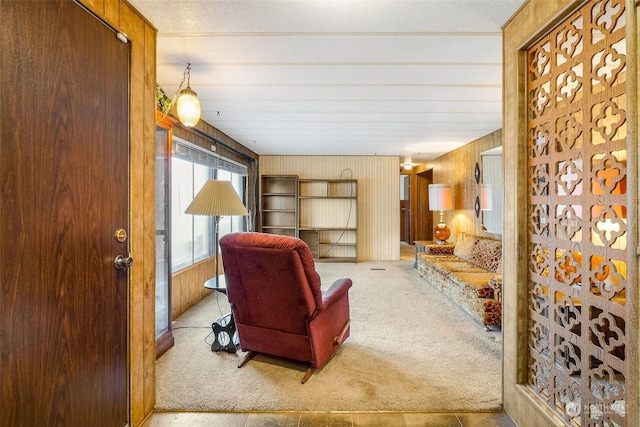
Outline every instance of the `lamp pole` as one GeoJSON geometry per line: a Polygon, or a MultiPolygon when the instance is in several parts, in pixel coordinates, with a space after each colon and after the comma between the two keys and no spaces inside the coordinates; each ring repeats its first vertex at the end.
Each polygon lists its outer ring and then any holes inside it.
{"type": "Polygon", "coordinates": [[[219,268],[218,247],[219,229],[220,215],[214,215],[214,245],[215,267],[215,287],[218,288],[220,287],[219,280],[219,268]]]}

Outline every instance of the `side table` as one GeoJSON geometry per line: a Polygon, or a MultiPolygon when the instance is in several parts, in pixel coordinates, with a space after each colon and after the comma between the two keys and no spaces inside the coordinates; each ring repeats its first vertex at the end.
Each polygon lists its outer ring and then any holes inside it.
{"type": "Polygon", "coordinates": [[[455,247],[455,243],[448,243],[440,244],[435,241],[414,241],[415,251],[416,252],[415,257],[414,268],[418,268],[418,254],[422,252],[427,253],[433,255],[448,255],[452,254],[455,247]]]}

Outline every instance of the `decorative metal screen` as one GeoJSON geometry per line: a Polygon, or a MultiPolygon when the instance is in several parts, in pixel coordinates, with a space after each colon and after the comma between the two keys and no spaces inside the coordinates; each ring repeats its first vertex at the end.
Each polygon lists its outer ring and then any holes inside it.
{"type": "Polygon", "coordinates": [[[589,2],[528,51],[528,93],[529,263],[529,386],[570,425],[589,426],[625,426],[628,407],[625,397],[625,381],[628,375],[626,346],[628,330],[627,323],[630,301],[627,286],[627,267],[631,256],[627,248],[627,225],[626,220],[627,188],[626,56],[624,0],[595,0],[589,2]]]}

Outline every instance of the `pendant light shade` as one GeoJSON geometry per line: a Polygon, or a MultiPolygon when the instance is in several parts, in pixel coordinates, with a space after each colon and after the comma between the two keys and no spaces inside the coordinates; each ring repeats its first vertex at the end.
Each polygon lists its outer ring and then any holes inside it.
{"type": "Polygon", "coordinates": [[[168,109],[175,103],[178,118],[183,125],[187,127],[193,127],[199,122],[201,115],[201,107],[196,92],[191,89],[190,84],[190,78],[191,64],[189,62],[183,74],[183,77],[176,94],[173,99],[168,109]],[[186,81],[186,88],[181,90],[181,89],[186,81]]]}
{"type": "Polygon", "coordinates": [[[192,90],[188,85],[187,88],[180,91],[176,102],[176,108],[179,120],[184,125],[188,127],[192,127],[196,125],[200,119],[201,113],[201,107],[196,92],[192,90]]]}

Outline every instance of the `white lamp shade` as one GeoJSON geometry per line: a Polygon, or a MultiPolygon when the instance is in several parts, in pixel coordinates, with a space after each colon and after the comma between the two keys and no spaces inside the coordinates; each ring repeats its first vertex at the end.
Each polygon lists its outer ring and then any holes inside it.
{"type": "Polygon", "coordinates": [[[481,190],[480,197],[480,210],[492,210],[492,189],[490,184],[486,184],[482,183],[480,189],[481,190]]]}
{"type": "Polygon", "coordinates": [[[233,215],[248,216],[249,214],[232,185],[229,181],[208,180],[184,212],[188,214],[214,216],[233,215]]]}
{"type": "Polygon", "coordinates": [[[178,117],[181,123],[188,127],[194,127],[198,122],[201,115],[201,108],[199,100],[197,98],[197,94],[188,86],[179,92],[176,104],[176,109],[178,117]]]}
{"type": "Polygon", "coordinates": [[[452,194],[450,185],[442,184],[431,184],[428,186],[429,194],[429,210],[452,210],[452,194]]]}

